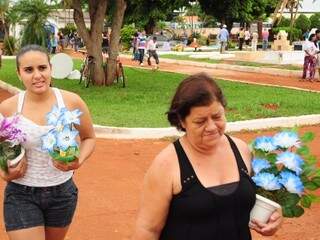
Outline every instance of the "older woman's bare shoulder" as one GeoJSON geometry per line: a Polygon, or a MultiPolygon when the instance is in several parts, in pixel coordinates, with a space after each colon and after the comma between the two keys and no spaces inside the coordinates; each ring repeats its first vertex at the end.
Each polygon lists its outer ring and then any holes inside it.
{"type": "Polygon", "coordinates": [[[248,169],[250,172],[251,166],[252,154],[247,143],[244,141],[240,139],[235,137],[231,137],[232,139],[235,143],[239,150],[244,161],[245,162],[248,169]]]}
{"type": "Polygon", "coordinates": [[[177,157],[175,149],[173,144],[170,144],[162,150],[155,158],[153,162],[153,165],[161,166],[166,169],[168,169],[176,166],[177,164],[177,157]]]}
{"type": "Polygon", "coordinates": [[[4,116],[10,116],[14,114],[17,110],[18,99],[18,95],[15,95],[11,97],[7,99],[6,99],[0,103],[0,113],[4,116]]]}

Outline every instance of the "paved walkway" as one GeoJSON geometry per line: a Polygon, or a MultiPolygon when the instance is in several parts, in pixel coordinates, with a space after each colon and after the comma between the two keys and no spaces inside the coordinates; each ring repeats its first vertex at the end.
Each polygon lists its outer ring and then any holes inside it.
{"type": "MultiPolygon", "coordinates": [[[[292,88],[296,88],[300,89],[320,91],[320,82],[304,82],[300,81],[299,82],[300,78],[294,77],[289,77],[275,76],[267,74],[249,73],[242,72],[238,71],[227,70],[215,69],[206,67],[192,66],[185,66],[180,64],[172,63],[167,63],[165,59],[160,59],[160,70],[163,71],[173,72],[187,74],[191,74],[199,72],[205,72],[211,75],[215,78],[229,80],[234,81],[238,81],[257,84],[267,84],[292,88]]],[[[134,62],[127,58],[122,58],[121,60],[125,66],[132,66],[147,69],[152,69],[148,66],[139,67],[137,62],[134,62]]],[[[145,61],[145,65],[147,64],[145,61]]]]}

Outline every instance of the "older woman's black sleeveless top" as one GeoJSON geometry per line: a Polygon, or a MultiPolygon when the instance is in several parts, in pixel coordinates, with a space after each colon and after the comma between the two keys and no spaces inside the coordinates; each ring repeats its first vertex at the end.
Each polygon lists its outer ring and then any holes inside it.
{"type": "Polygon", "coordinates": [[[255,186],[250,177],[245,164],[237,147],[231,138],[227,136],[231,147],[236,159],[240,176],[240,180],[235,190],[227,195],[220,195],[214,193],[202,185],[197,177],[193,168],[179,141],[174,142],[175,147],[179,161],[182,189],[180,193],[173,196],[170,206],[166,223],[161,233],[160,240],[251,240],[250,230],[248,226],[250,212],[255,202],[255,186]]]}

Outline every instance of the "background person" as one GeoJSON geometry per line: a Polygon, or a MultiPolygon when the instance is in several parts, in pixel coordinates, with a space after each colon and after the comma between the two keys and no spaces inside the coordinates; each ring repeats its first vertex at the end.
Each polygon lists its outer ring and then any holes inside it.
{"type": "Polygon", "coordinates": [[[306,79],[311,82],[315,81],[314,80],[315,73],[317,64],[317,54],[319,53],[319,49],[317,47],[317,39],[316,34],[311,34],[308,41],[305,41],[304,46],[304,50],[305,54],[303,71],[302,80],[306,79]],[[309,77],[308,75],[309,72],[309,77]]]}
{"type": "Polygon", "coordinates": [[[151,62],[151,58],[152,56],[155,60],[156,64],[155,69],[158,69],[159,67],[159,59],[158,55],[156,51],[157,43],[157,37],[154,36],[153,38],[148,41],[147,48],[149,54],[148,55],[148,65],[152,66],[151,62]]]}
{"type": "Polygon", "coordinates": [[[218,33],[218,38],[220,45],[220,53],[225,53],[225,50],[227,46],[229,38],[229,33],[227,29],[227,26],[225,25],[223,25],[221,30],[220,31],[219,35],[218,33]]]}

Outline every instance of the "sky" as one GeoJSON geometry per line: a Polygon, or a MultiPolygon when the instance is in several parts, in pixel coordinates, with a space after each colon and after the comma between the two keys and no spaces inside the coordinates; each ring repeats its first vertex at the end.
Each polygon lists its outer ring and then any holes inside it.
{"type": "Polygon", "coordinates": [[[314,3],[313,0],[303,0],[301,6],[302,4],[302,7],[300,11],[303,12],[320,12],[320,0],[316,0],[314,3]]]}

